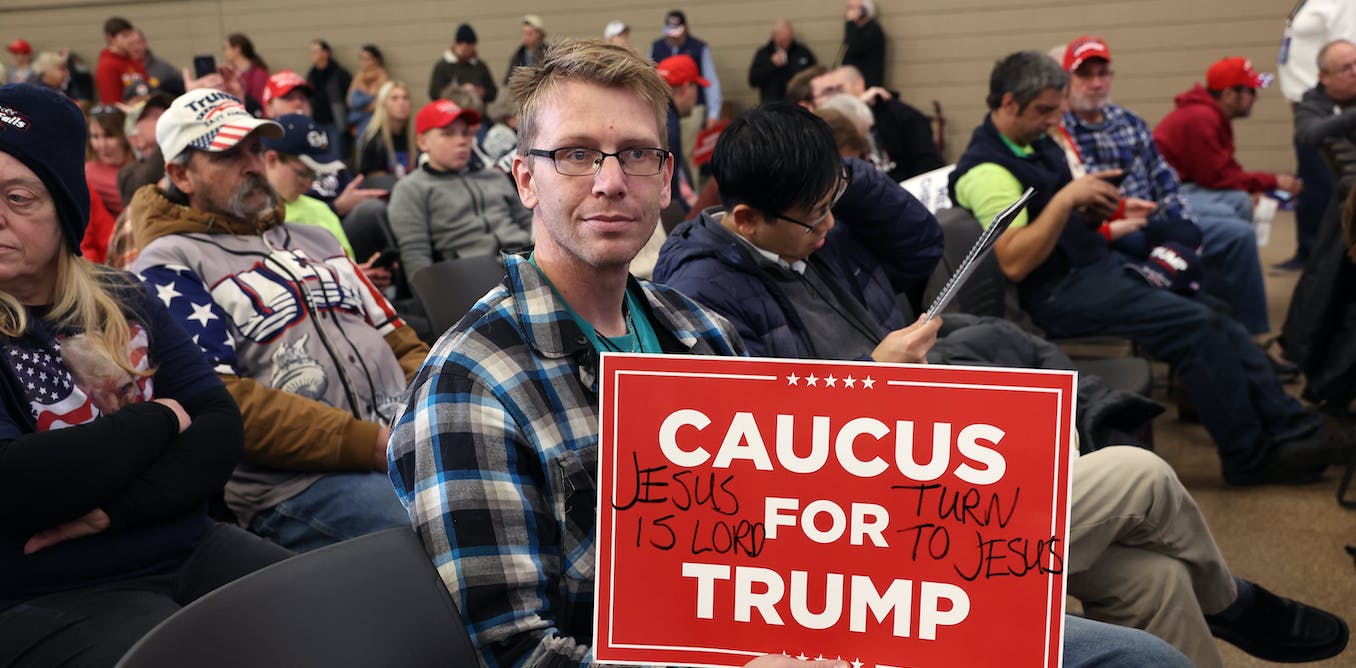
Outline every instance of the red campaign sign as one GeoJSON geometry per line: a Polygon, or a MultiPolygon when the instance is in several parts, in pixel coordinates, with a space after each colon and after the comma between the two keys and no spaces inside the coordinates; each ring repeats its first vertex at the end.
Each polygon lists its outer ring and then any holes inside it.
{"type": "Polygon", "coordinates": [[[1059,666],[1062,641],[1070,450],[1075,398],[1075,373],[1007,369],[680,356],[607,354],[603,356],[594,657],[599,662],[740,667],[758,654],[779,653],[805,658],[842,658],[856,668],[994,665],[1059,666]]]}

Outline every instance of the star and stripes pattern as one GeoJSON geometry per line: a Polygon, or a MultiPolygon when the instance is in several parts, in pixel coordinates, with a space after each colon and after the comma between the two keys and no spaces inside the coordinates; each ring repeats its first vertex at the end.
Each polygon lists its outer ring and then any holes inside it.
{"type": "Polygon", "coordinates": [[[153,266],[142,271],[139,276],[199,347],[218,373],[237,374],[236,342],[230,330],[228,320],[218,308],[200,277],[188,267],[170,264],[153,266]]]}
{"type": "MultiPolygon", "coordinates": [[[[5,362],[21,388],[31,408],[37,431],[47,431],[87,423],[102,415],[87,392],[79,387],[64,363],[61,354],[61,343],[57,340],[41,341],[32,336],[27,336],[3,346],[5,362]]],[[[137,323],[129,323],[131,336],[131,361],[135,369],[144,370],[149,368],[146,333],[137,323]]],[[[136,379],[140,399],[144,401],[154,397],[150,377],[136,379]]]]}

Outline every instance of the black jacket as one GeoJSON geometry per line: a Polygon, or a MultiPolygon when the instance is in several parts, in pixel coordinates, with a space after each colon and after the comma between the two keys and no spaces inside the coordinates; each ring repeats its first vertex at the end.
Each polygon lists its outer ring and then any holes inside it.
{"type": "Polygon", "coordinates": [[[817,64],[817,59],[810,49],[798,41],[793,40],[787,52],[787,61],[779,67],[773,63],[772,58],[778,49],[771,40],[755,53],[749,70],[748,81],[751,87],[760,89],[760,102],[778,101],[785,98],[787,85],[790,79],[801,71],[817,64]]]}

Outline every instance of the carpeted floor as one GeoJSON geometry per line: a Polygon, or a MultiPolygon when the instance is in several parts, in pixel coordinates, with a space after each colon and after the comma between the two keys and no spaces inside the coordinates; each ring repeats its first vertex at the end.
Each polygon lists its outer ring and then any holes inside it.
{"type": "MultiPolygon", "coordinates": [[[[1155,422],[1155,441],[1157,452],[1172,464],[1205,513],[1217,541],[1235,574],[1259,583],[1277,593],[1307,602],[1343,616],[1349,624],[1356,625],[1356,567],[1342,546],[1356,543],[1356,511],[1345,510],[1336,503],[1335,493],[1341,469],[1333,466],[1322,482],[1298,487],[1270,486],[1232,489],[1223,483],[1215,450],[1200,424],[1180,422],[1173,407],[1155,422]]],[[[1292,256],[1295,245],[1293,214],[1281,211],[1273,224],[1270,243],[1261,250],[1269,300],[1273,333],[1280,329],[1298,274],[1275,271],[1271,266],[1292,256]]],[[[1220,642],[1226,666],[1269,666],[1228,644],[1220,642]]],[[[1356,666],[1356,641],[1342,654],[1317,666],[1356,666]]],[[[1155,398],[1165,402],[1163,383],[1167,371],[1160,367],[1156,372],[1155,398]]],[[[1288,386],[1292,393],[1299,393],[1299,383],[1288,386]]]]}

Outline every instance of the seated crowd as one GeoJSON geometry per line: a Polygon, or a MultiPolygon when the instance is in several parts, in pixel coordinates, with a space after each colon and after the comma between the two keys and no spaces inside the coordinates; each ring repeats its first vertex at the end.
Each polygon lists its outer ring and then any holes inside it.
{"type": "MultiPolygon", "coordinates": [[[[576,466],[591,484],[598,457],[598,362],[605,351],[1069,369],[1076,366],[1048,337],[1121,336],[1172,368],[1217,450],[1223,479],[1232,486],[1311,483],[1352,455],[1341,432],[1283,387],[1293,368],[1258,345],[1271,329],[1252,219],[1259,196],[1303,189],[1294,176],[1245,171],[1235,159],[1231,119],[1246,117],[1267,79],[1240,57],[1217,61],[1156,128],[1110,99],[1112,53],[1104,39],[1079,36],[1052,56],[1024,50],[998,60],[982,93],[988,113],[949,168],[926,115],[884,84],[884,36],[870,0],[847,1],[842,66],[827,68],[780,18],[748,69],[761,104],[729,117],[709,44],[691,36],[684,12],[670,11],[647,59],[629,44],[630,26],[612,21],[600,40],[547,39],[540,16],[522,17],[523,42],[500,80],[478,56],[476,29],[463,23],[431,72],[428,104],[414,108],[410,84],[390,78],[377,45],[363,45],[351,74],[323,38],[309,42],[310,71],[270,70],[245,34],[228,35],[219,66],[179,70],[152,55],[143,32],[117,16],[103,25],[107,43],[92,77],[72,54],[39,54],[17,39],[7,85],[0,86],[0,370],[0,665],[112,665],[153,627],[205,593],[289,556],[389,528],[414,527],[487,666],[584,664],[591,661],[595,514],[573,510],[552,491],[558,468],[576,466]],[[992,249],[1029,322],[956,313],[927,319],[923,297],[945,248],[937,215],[899,184],[925,173],[946,173],[949,203],[986,225],[1029,187],[1037,192],[992,249]],[[506,276],[447,332],[432,330],[408,279],[441,261],[499,256],[506,276]],[[720,135],[700,167],[682,153],[686,123],[720,135]]],[[[1160,405],[1080,373],[1066,573],[1083,615],[1065,617],[1065,666],[1222,666],[1216,637],[1266,661],[1312,662],[1342,653],[1349,637],[1345,620],[1234,575],[1191,495],[1145,437],[1160,405]]],[[[1356,204],[1342,209],[1356,169],[1356,44],[1338,38],[1318,51],[1319,82],[1297,107],[1297,140],[1329,154],[1340,192],[1329,209],[1336,235],[1356,236],[1356,204]]],[[[1344,375],[1305,396],[1330,409],[1356,394],[1344,375]]],[[[781,668],[806,663],[770,654],[748,665],[781,668]]],[[[1319,374],[1321,355],[1306,348],[1305,374],[1319,374]]],[[[1339,251],[1324,268],[1356,258],[1339,251]]]]}

